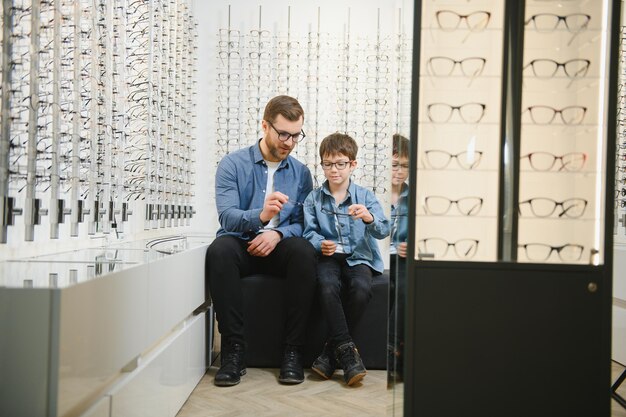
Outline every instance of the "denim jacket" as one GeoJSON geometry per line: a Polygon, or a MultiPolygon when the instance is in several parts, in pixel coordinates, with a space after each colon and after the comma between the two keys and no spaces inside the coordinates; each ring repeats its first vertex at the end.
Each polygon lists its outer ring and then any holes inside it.
{"type": "MultiPolygon", "coordinates": [[[[238,150],[227,155],[219,162],[215,178],[216,202],[220,225],[217,236],[226,235],[233,235],[242,238],[249,238],[260,231],[264,226],[260,219],[266,195],[267,174],[268,168],[260,151],[259,142],[254,145],[238,150]]],[[[274,230],[279,231],[284,238],[295,236],[302,236],[303,226],[303,218],[302,207],[303,201],[312,189],[312,180],[309,168],[289,155],[285,160],[281,161],[274,177],[274,189],[289,196],[289,201],[285,204],[279,214],[279,224],[274,230]]]]}
{"type": "Polygon", "coordinates": [[[408,184],[404,183],[403,182],[402,187],[397,203],[392,205],[391,214],[391,227],[390,250],[390,254],[397,254],[397,245],[403,242],[407,242],[408,236],[408,199],[409,189],[408,184]]]}
{"type": "Polygon", "coordinates": [[[346,261],[351,266],[359,264],[365,264],[381,274],[384,269],[384,265],[378,244],[375,239],[382,239],[389,235],[390,230],[389,221],[385,216],[382,207],[372,191],[357,185],[351,181],[346,199],[337,206],[328,188],[327,180],[321,187],[314,190],[307,197],[304,204],[304,215],[305,227],[303,236],[314,246],[317,251],[321,253],[321,241],[326,240],[340,241],[337,230],[336,221],[341,231],[345,252],[350,254],[346,261]],[[348,207],[353,204],[360,204],[365,205],[374,218],[374,222],[367,224],[360,219],[356,220],[347,215],[348,207]],[[343,213],[346,215],[335,215],[331,213],[343,213]]]}

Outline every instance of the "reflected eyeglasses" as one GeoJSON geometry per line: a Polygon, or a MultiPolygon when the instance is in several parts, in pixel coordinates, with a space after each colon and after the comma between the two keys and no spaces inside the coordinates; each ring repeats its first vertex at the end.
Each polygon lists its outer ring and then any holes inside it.
{"type": "Polygon", "coordinates": [[[456,154],[452,154],[446,151],[440,150],[427,150],[425,153],[425,161],[432,169],[445,169],[454,158],[460,167],[467,170],[476,168],[480,163],[483,153],[482,151],[476,151],[470,152],[464,151],[456,154]]]}
{"type": "Polygon", "coordinates": [[[431,122],[436,123],[445,123],[450,120],[455,110],[459,113],[460,118],[466,123],[479,123],[484,116],[486,108],[486,105],[481,103],[472,102],[470,103],[466,103],[456,107],[446,103],[432,103],[427,106],[427,115],[431,122]]]}
{"type": "Polygon", "coordinates": [[[410,167],[408,163],[403,164],[396,162],[392,162],[391,167],[392,170],[395,171],[403,170],[404,171],[408,171],[410,167]]]}
{"type": "Polygon", "coordinates": [[[561,207],[561,211],[557,217],[579,218],[583,215],[588,204],[587,200],[580,198],[571,198],[559,202],[550,198],[538,197],[519,202],[520,211],[524,204],[529,206],[531,211],[534,216],[543,218],[551,216],[556,211],[557,207],[561,207]]]}
{"type": "Polygon", "coordinates": [[[465,15],[460,14],[450,10],[440,10],[435,13],[437,23],[440,28],[445,31],[452,31],[458,28],[462,21],[464,21],[468,29],[473,32],[483,31],[487,26],[489,22],[491,13],[486,11],[478,11],[465,15]]]}
{"type": "Polygon", "coordinates": [[[555,119],[558,113],[563,123],[567,125],[577,125],[582,123],[588,107],[580,106],[568,106],[561,109],[557,109],[550,106],[538,105],[528,107],[525,111],[529,112],[531,119],[535,124],[542,125],[547,125],[552,123],[555,119]]]}
{"type": "Polygon", "coordinates": [[[577,261],[581,258],[584,247],[582,245],[572,244],[567,244],[560,246],[553,246],[541,243],[529,243],[527,244],[519,245],[518,247],[523,248],[528,259],[534,261],[544,261],[548,259],[554,251],[556,252],[561,261],[577,261]]]}
{"type": "Polygon", "coordinates": [[[306,136],[305,132],[302,130],[298,133],[292,134],[288,132],[282,131],[277,130],[274,125],[270,122],[266,121],[274,130],[277,134],[280,141],[285,142],[290,139],[295,143],[297,143],[304,139],[306,136]]]}
{"type": "Polygon", "coordinates": [[[448,242],[447,240],[440,238],[427,238],[418,240],[418,248],[420,255],[425,256],[423,255],[431,254],[436,258],[442,258],[446,255],[450,247],[453,247],[456,256],[461,259],[471,259],[476,254],[479,240],[473,239],[460,239],[454,242],[448,242]]]}
{"type": "Polygon", "coordinates": [[[470,57],[459,60],[455,60],[451,58],[442,56],[434,56],[429,59],[427,63],[427,67],[432,75],[437,76],[451,76],[456,66],[458,65],[463,75],[471,78],[479,76],[484,69],[486,62],[486,58],[474,57],[470,57]]]}
{"type": "Polygon", "coordinates": [[[563,68],[564,73],[569,77],[572,78],[584,77],[588,72],[591,61],[586,59],[573,59],[560,63],[551,59],[534,59],[525,66],[524,69],[531,68],[534,75],[539,78],[550,78],[555,76],[559,68],[563,68]]]}
{"type": "Polygon", "coordinates": [[[577,13],[569,14],[564,16],[548,13],[540,13],[532,16],[524,23],[527,25],[532,23],[538,32],[550,32],[556,30],[560,22],[563,22],[568,31],[575,33],[587,29],[591,16],[587,14],[577,13]]]}
{"type": "Polygon", "coordinates": [[[459,213],[466,216],[474,216],[478,214],[482,207],[483,203],[483,199],[479,197],[465,197],[454,200],[441,196],[427,196],[424,201],[424,208],[428,214],[441,215],[447,214],[453,204],[455,205],[459,213]]]}
{"type": "Polygon", "coordinates": [[[555,167],[558,167],[557,171],[580,171],[583,167],[587,159],[587,154],[580,152],[567,153],[559,156],[548,152],[532,152],[521,157],[521,159],[528,158],[531,168],[537,171],[548,171],[555,167]],[[556,164],[558,160],[561,164],[556,164]]]}

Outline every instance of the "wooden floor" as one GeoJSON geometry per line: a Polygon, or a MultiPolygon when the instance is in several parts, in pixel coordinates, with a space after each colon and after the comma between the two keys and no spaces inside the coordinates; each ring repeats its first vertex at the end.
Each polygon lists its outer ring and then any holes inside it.
{"type": "MultiPolygon", "coordinates": [[[[342,383],[339,372],[330,380],[326,381],[307,370],[304,383],[291,386],[280,385],[277,381],[278,369],[249,368],[239,385],[227,388],[213,386],[213,378],[217,369],[213,365],[203,378],[176,417],[281,417],[288,416],[311,417],[359,416],[364,417],[401,416],[402,384],[396,385],[394,389],[387,389],[387,378],[386,371],[369,371],[362,383],[350,388],[342,383]]],[[[612,399],[612,417],[626,417],[626,410],[612,399]]],[[[625,368],[613,361],[612,373],[614,381],[625,368]]],[[[626,399],[626,381],[617,392],[626,399]]]]}

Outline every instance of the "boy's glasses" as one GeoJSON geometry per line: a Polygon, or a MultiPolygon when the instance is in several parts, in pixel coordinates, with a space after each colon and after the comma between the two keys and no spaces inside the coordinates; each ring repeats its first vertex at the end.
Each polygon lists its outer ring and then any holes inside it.
{"type": "Polygon", "coordinates": [[[342,170],[349,166],[349,165],[354,161],[351,160],[347,161],[340,161],[336,162],[322,161],[320,165],[321,165],[323,170],[331,170],[334,165],[338,170],[342,170]]]}
{"type": "Polygon", "coordinates": [[[276,132],[280,141],[285,142],[290,139],[295,143],[299,142],[306,137],[306,133],[302,130],[298,133],[294,134],[288,133],[290,132],[281,131],[277,130],[273,124],[271,122],[267,121],[267,122],[276,132]]]}
{"type": "Polygon", "coordinates": [[[403,164],[395,162],[392,162],[391,167],[393,171],[403,170],[404,171],[408,171],[409,169],[409,164],[407,163],[403,164]]]}

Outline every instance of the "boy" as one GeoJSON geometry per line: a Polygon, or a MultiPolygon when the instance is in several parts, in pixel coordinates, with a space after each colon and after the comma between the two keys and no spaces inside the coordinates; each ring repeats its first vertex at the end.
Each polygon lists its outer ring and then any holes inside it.
{"type": "Polygon", "coordinates": [[[404,330],[406,267],[408,224],[408,203],[409,187],[407,181],[409,174],[409,139],[399,134],[394,134],[392,151],[391,206],[390,281],[391,287],[389,329],[388,362],[388,369],[391,382],[399,382],[402,378],[404,334],[404,330]]]}
{"type": "Polygon", "coordinates": [[[312,244],[319,254],[317,272],[318,286],[322,308],[328,323],[329,331],[328,339],[321,354],[313,363],[312,370],[328,380],[338,366],[342,368],[346,384],[352,386],[366,375],[366,369],[348,331],[361,317],[371,296],[372,276],[383,272],[384,265],[376,239],[382,239],[389,235],[390,228],[381,206],[372,191],[352,183],[350,177],[357,165],[356,159],[358,147],[354,139],[345,134],[335,133],[325,138],[320,145],[319,153],[326,180],[323,185],[309,194],[304,203],[304,215],[305,227],[303,235],[312,244]],[[347,296],[345,309],[340,298],[343,287],[347,296]]]}

